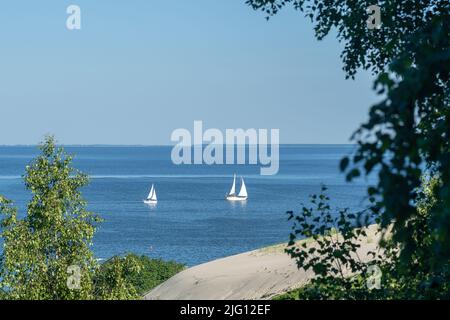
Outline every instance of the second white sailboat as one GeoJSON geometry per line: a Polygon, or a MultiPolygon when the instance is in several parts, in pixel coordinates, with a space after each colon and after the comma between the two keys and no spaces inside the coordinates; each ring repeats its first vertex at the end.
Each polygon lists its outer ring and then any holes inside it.
{"type": "Polygon", "coordinates": [[[238,194],[237,195],[235,190],[236,182],[236,175],[234,175],[233,182],[232,186],[229,193],[226,196],[226,200],[233,201],[243,201],[247,200],[248,196],[247,190],[245,184],[244,180],[241,176],[241,188],[238,194]]]}

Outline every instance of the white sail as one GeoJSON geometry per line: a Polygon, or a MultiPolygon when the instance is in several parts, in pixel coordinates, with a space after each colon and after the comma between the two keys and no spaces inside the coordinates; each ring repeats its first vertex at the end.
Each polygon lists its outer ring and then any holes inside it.
{"type": "Polygon", "coordinates": [[[147,198],[147,199],[144,200],[144,203],[151,204],[155,204],[157,202],[156,189],[152,183],[152,186],[147,198]]]}
{"type": "Polygon", "coordinates": [[[233,183],[231,189],[229,193],[229,195],[234,195],[236,193],[235,188],[236,179],[236,175],[234,175],[233,183]]]}
{"type": "Polygon", "coordinates": [[[156,190],[154,187],[152,197],[151,196],[150,200],[155,201],[157,201],[156,190]]]}
{"type": "Polygon", "coordinates": [[[243,177],[242,179],[241,177],[241,187],[240,191],[238,195],[240,197],[246,197],[248,196],[246,188],[244,181],[243,177]]]}
{"type": "Polygon", "coordinates": [[[152,199],[152,197],[154,193],[154,186],[152,183],[152,186],[147,198],[148,199],[152,199]]]}

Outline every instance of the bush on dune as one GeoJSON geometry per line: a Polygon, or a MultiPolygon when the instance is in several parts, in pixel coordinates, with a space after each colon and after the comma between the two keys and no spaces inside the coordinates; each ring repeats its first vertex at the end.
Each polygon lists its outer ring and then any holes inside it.
{"type": "Polygon", "coordinates": [[[123,257],[116,256],[106,261],[101,265],[100,270],[95,280],[96,294],[101,297],[109,294],[113,297],[117,296],[113,292],[119,287],[118,293],[126,291],[128,286],[128,291],[125,296],[141,297],[149,291],[179,272],[183,270],[185,266],[176,262],[149,258],[148,256],[129,253],[123,257]],[[129,284],[129,286],[124,285],[129,284]]]}

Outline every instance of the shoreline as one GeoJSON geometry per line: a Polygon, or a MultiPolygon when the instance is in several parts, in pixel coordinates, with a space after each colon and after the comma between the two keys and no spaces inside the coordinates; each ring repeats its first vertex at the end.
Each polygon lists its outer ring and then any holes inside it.
{"type": "MultiPolygon", "coordinates": [[[[296,261],[288,256],[284,251],[288,244],[283,243],[218,259],[185,269],[146,294],[143,299],[150,300],[244,300],[270,299],[276,296],[298,288],[305,284],[312,278],[313,274],[311,270],[306,271],[297,269],[296,261]]],[[[367,253],[375,249],[378,242],[375,238],[376,225],[369,225],[367,229],[367,237],[362,240],[358,255],[363,259],[369,259],[367,253]]],[[[309,241],[308,238],[300,241],[309,241]]]]}

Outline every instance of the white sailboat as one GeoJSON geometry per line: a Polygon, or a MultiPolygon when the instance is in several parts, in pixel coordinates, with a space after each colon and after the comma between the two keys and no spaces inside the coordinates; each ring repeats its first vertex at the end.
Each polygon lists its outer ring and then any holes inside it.
{"type": "Polygon", "coordinates": [[[156,204],[157,202],[156,190],[153,184],[147,198],[143,201],[144,203],[149,204],[156,204]]]}
{"type": "Polygon", "coordinates": [[[235,189],[236,185],[236,175],[234,175],[233,182],[232,186],[229,193],[226,196],[226,200],[233,201],[243,201],[247,200],[248,196],[247,191],[244,180],[241,176],[241,188],[238,194],[237,195],[235,189]]]}

